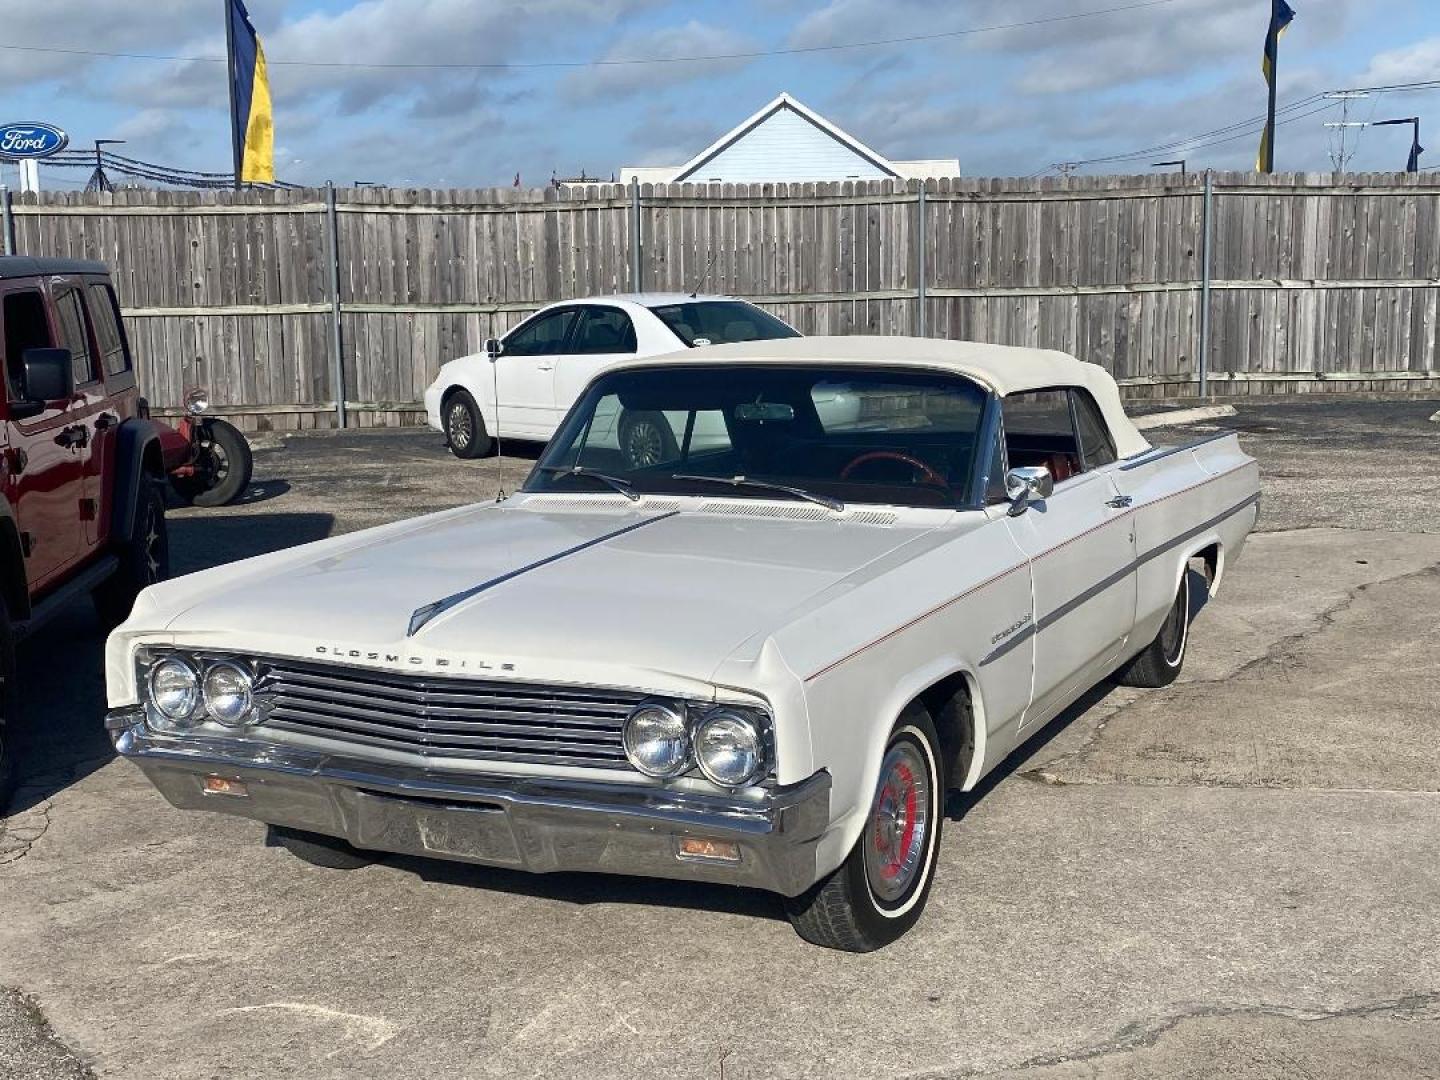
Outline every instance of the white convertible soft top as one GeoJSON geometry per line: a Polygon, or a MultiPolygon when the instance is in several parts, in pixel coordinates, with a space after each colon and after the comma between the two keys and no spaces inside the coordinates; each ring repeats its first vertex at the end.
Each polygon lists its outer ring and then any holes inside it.
{"type": "Polygon", "coordinates": [[[857,335],[849,336],[787,338],[703,347],[669,355],[622,362],[618,367],[725,362],[771,363],[830,362],[931,368],[963,374],[1002,396],[1019,392],[1076,385],[1087,389],[1099,405],[1122,457],[1144,452],[1150,445],[1125,414],[1114,379],[1100,367],[1054,350],[911,337],[857,335]]]}

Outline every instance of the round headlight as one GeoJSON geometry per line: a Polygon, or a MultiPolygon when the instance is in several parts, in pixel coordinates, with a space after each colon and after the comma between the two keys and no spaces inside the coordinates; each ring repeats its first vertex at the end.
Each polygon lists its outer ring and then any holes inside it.
{"type": "Polygon", "coordinates": [[[688,726],[682,710],[669,704],[650,702],[641,704],[629,715],[624,730],[624,743],[627,756],[633,766],[641,772],[651,777],[673,777],[686,769],[690,759],[690,742],[688,726]]]}
{"type": "Polygon", "coordinates": [[[185,399],[185,405],[190,414],[197,415],[205,413],[209,407],[208,393],[204,388],[195,387],[187,393],[185,399]]]}
{"type": "Polygon", "coordinates": [[[149,672],[148,683],[150,701],[163,718],[175,724],[182,724],[191,719],[200,701],[201,694],[198,675],[191,665],[177,658],[167,658],[154,665],[149,672]]]}
{"type": "Polygon", "coordinates": [[[736,710],[720,709],[709,714],[697,730],[695,741],[696,758],[702,773],[715,784],[726,787],[742,786],[755,778],[764,765],[763,745],[758,724],[750,717],[736,710]]]}
{"type": "Polygon", "coordinates": [[[206,709],[211,718],[224,726],[241,727],[250,715],[253,703],[253,681],[251,675],[237,664],[227,661],[218,661],[208,665],[203,682],[203,697],[206,709]]]}

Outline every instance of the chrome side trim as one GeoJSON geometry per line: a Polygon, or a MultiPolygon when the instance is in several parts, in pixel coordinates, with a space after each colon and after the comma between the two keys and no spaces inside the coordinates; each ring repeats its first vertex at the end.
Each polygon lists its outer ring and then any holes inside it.
{"type": "Polygon", "coordinates": [[[602,543],[675,515],[677,510],[647,518],[513,570],[475,586],[422,606],[412,613],[406,635],[411,638],[429,622],[439,615],[498,585],[602,543]]]}

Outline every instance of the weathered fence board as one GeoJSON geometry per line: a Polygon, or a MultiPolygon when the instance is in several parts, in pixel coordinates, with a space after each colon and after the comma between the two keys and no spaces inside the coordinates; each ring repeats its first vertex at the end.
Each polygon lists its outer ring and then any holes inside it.
{"type": "MultiPolygon", "coordinates": [[[[442,362],[479,348],[547,302],[623,290],[723,292],[752,298],[808,334],[914,333],[922,264],[929,335],[1060,348],[1103,365],[1136,393],[1193,394],[1199,383],[1204,177],[1140,176],[1028,180],[950,179],[929,183],[922,220],[915,183],[591,186],[541,189],[428,190],[350,189],[336,192],[344,392],[355,425],[417,421],[418,399],[442,362]]],[[[49,194],[12,200],[19,253],[96,258],[112,266],[148,395],[160,409],[178,407],[186,386],[206,382],[219,409],[261,427],[332,424],[335,396],[324,192],[207,193],[127,191],[106,195],[49,194]]],[[[1202,362],[1220,393],[1347,387],[1412,389],[1440,384],[1440,183],[1425,175],[1215,174],[1213,178],[1210,327],[1202,362]]]]}

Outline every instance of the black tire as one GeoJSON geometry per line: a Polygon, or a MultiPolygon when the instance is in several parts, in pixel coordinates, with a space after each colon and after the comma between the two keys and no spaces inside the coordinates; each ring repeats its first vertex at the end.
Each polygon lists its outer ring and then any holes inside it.
{"type": "Polygon", "coordinates": [[[328,869],[343,870],[360,869],[377,861],[376,856],[355,848],[344,840],[284,826],[268,825],[267,830],[267,845],[284,847],[289,853],[307,863],[328,869]]]}
{"type": "Polygon", "coordinates": [[[472,396],[464,390],[457,390],[446,396],[442,404],[441,414],[447,446],[457,458],[472,459],[483,457],[489,453],[493,442],[486,429],[483,418],[472,396]]]}
{"type": "Polygon", "coordinates": [[[201,507],[215,507],[229,504],[240,498],[249,487],[253,472],[253,456],[247,440],[237,428],[223,420],[211,418],[201,421],[196,436],[196,454],[193,475],[170,478],[172,487],[182,501],[201,507]]]}
{"type": "Polygon", "coordinates": [[[1183,572],[1177,595],[1164,622],[1154,639],[1118,672],[1117,681],[1126,686],[1148,688],[1163,687],[1175,681],[1183,667],[1188,641],[1188,631],[1190,619],[1190,572],[1187,567],[1183,572]]]}
{"type": "Polygon", "coordinates": [[[619,443],[625,465],[631,469],[642,469],[677,459],[678,447],[668,421],[661,413],[652,411],[623,412],[618,427],[619,443]]]}
{"type": "Polygon", "coordinates": [[[802,895],[786,900],[787,913],[797,933],[805,940],[829,948],[852,952],[869,952],[895,941],[913,926],[925,908],[933,882],[944,816],[945,784],[939,739],[927,710],[914,704],[902,715],[889,739],[870,812],[862,835],[842,865],[802,895]],[[896,765],[909,769],[918,765],[924,772],[924,819],[916,816],[922,792],[912,783],[906,786],[892,770],[896,765]],[[901,792],[910,793],[909,814],[902,818],[894,812],[893,799],[901,792]],[[898,851],[897,859],[890,859],[890,848],[881,849],[887,839],[898,851]]]}
{"type": "Polygon", "coordinates": [[[101,621],[107,628],[117,626],[128,617],[138,594],[145,588],[168,577],[170,567],[163,487],[158,480],[146,476],[141,482],[137,495],[134,535],[117,546],[114,553],[119,557],[119,566],[114,574],[93,591],[92,598],[101,621]]]}
{"type": "Polygon", "coordinates": [[[18,777],[16,754],[18,730],[16,721],[19,698],[15,687],[16,670],[14,636],[4,599],[0,597],[0,818],[4,817],[18,777]]]}

